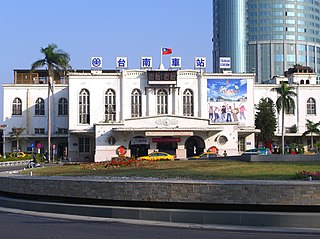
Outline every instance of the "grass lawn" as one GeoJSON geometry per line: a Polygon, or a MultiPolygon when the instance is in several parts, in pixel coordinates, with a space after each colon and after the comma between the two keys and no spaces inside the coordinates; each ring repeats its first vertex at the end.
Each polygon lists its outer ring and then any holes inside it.
{"type": "MultiPolygon", "coordinates": [[[[245,162],[221,160],[201,161],[191,160],[193,161],[172,161],[150,162],[144,162],[142,165],[133,167],[128,166],[124,167],[117,167],[105,168],[103,163],[97,164],[69,165],[32,169],[33,176],[88,176],[137,177],[149,177],[165,179],[175,178],[176,179],[199,179],[203,180],[226,179],[243,179],[266,180],[294,180],[298,179],[296,173],[303,171],[308,171],[315,172],[320,171],[320,162],[245,162]]],[[[21,173],[28,174],[30,170],[26,170],[21,173]]]]}

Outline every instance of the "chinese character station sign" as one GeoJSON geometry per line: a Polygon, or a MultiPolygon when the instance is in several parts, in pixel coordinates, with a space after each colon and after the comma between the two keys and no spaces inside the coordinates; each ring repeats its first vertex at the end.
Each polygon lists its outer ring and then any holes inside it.
{"type": "MultiPolygon", "coordinates": [[[[140,68],[145,69],[152,69],[153,67],[153,61],[152,57],[141,57],[140,62],[140,68]]],[[[91,57],[91,69],[96,70],[102,70],[102,57],[91,57]]],[[[128,67],[128,58],[126,57],[116,57],[116,68],[119,69],[127,69],[128,67]]],[[[180,57],[170,57],[170,68],[173,69],[181,69],[182,67],[182,58],[180,57]]],[[[206,68],[206,58],[204,57],[195,57],[194,64],[194,68],[197,69],[202,69],[206,68]]]]}
{"type": "Polygon", "coordinates": [[[206,58],[204,57],[195,57],[194,67],[197,69],[205,69],[206,67],[206,58]]]}

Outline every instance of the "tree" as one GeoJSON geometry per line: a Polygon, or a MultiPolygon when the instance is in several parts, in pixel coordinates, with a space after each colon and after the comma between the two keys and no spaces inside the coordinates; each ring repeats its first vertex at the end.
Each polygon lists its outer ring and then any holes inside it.
{"type": "Polygon", "coordinates": [[[257,129],[260,129],[260,133],[257,134],[257,140],[263,142],[266,146],[266,143],[272,142],[274,138],[274,132],[276,131],[277,123],[275,111],[275,105],[271,98],[266,97],[268,98],[261,98],[257,107],[256,108],[257,111],[255,115],[255,125],[257,129]]]}
{"type": "Polygon", "coordinates": [[[316,123],[314,123],[308,119],[306,119],[307,121],[306,125],[307,129],[302,135],[303,136],[307,136],[305,135],[310,134],[311,138],[311,146],[312,150],[314,148],[313,139],[313,134],[320,134],[320,129],[318,127],[320,126],[320,122],[316,123]]]}
{"type": "Polygon", "coordinates": [[[279,114],[281,110],[282,125],[282,129],[281,133],[282,139],[282,154],[284,154],[284,138],[285,128],[284,124],[285,112],[290,110],[290,109],[294,110],[295,108],[295,102],[293,98],[297,96],[296,92],[293,91],[294,89],[295,88],[282,81],[279,87],[273,88],[270,90],[275,91],[276,91],[279,96],[277,99],[276,104],[277,110],[279,114]]]}
{"type": "Polygon", "coordinates": [[[61,75],[71,68],[69,64],[70,58],[69,54],[59,49],[56,44],[50,44],[45,48],[41,48],[41,52],[45,57],[42,59],[35,62],[31,65],[31,72],[33,72],[39,68],[46,67],[48,71],[48,78],[47,82],[48,86],[48,127],[48,159],[50,162],[51,156],[51,110],[50,95],[52,91],[52,79],[54,79],[55,74],[61,75]]]}

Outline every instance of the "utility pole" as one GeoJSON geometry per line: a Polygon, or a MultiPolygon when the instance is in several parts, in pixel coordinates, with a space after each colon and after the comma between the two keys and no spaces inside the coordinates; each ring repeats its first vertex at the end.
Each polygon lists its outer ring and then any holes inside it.
{"type": "Polygon", "coordinates": [[[6,138],[5,134],[5,130],[7,126],[7,124],[4,124],[0,126],[3,128],[3,158],[7,158],[6,157],[5,151],[6,153],[5,146],[5,136],[6,138]]]}
{"type": "Polygon", "coordinates": [[[48,120],[47,124],[48,132],[48,139],[47,137],[48,145],[48,160],[50,163],[51,159],[51,101],[50,97],[51,87],[51,81],[50,74],[49,72],[48,81],[48,112],[48,120]]]}

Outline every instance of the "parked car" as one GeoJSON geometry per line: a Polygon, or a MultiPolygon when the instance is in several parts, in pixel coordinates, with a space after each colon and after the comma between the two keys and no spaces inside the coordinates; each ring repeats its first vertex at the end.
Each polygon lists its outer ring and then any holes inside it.
{"type": "Polygon", "coordinates": [[[173,160],[177,157],[174,155],[172,155],[165,152],[153,152],[146,156],[142,156],[138,158],[141,160],[157,160],[155,161],[164,160],[173,160]]]}
{"type": "Polygon", "coordinates": [[[218,157],[220,156],[216,153],[210,152],[205,152],[201,154],[202,155],[190,157],[187,159],[192,160],[200,160],[213,159],[218,157]]]}
{"type": "Polygon", "coordinates": [[[253,148],[255,149],[250,149],[245,151],[243,154],[244,155],[270,155],[271,153],[270,149],[268,148],[253,148]]]}
{"type": "Polygon", "coordinates": [[[9,157],[14,157],[23,158],[27,155],[23,152],[14,152],[10,154],[9,157]]]}

